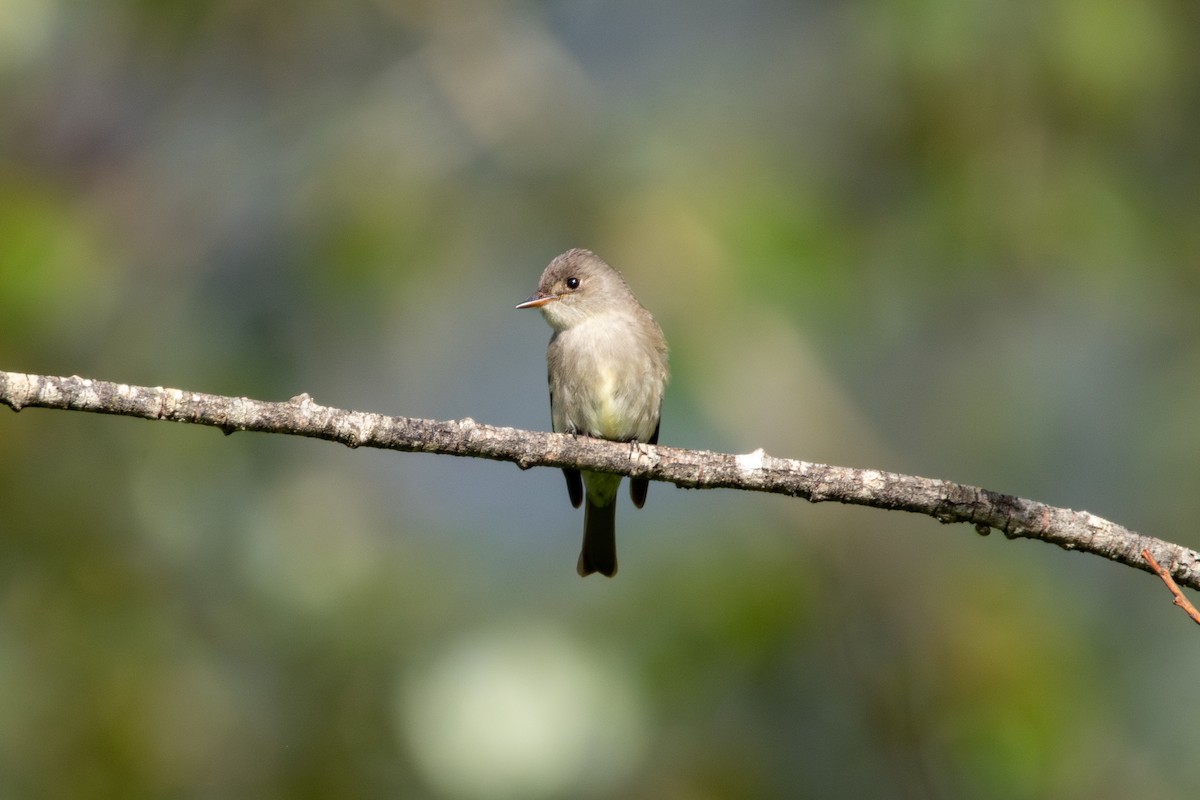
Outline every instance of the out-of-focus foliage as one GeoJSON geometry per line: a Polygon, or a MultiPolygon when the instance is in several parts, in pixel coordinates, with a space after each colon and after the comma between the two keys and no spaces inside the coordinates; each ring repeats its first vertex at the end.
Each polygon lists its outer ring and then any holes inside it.
{"type": "MultiPolygon", "coordinates": [[[[487,3],[9,0],[0,30],[0,368],[282,399],[307,391],[322,402],[399,414],[547,428],[542,320],[515,310],[553,254],[586,245],[620,267],[668,333],[675,373],[664,412],[663,442],[938,475],[1083,509],[1196,548],[1200,474],[1200,12],[1181,2],[753,2],[487,3]]],[[[620,577],[580,581],[573,572],[581,525],[555,472],[417,455],[352,452],[321,443],[34,410],[0,413],[0,798],[35,797],[760,797],[1191,798],[1200,638],[1152,576],[1049,548],[885,513],[656,485],[644,511],[619,510],[620,577]]]]}

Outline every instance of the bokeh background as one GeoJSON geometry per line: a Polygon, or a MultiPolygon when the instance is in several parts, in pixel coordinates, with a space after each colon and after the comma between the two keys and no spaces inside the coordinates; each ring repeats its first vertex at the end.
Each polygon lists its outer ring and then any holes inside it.
{"type": "MultiPolygon", "coordinates": [[[[1092,512],[1165,539],[1200,547],[1200,6],[1175,0],[895,1],[533,1],[5,0],[0,30],[0,368],[282,400],[305,391],[326,405],[547,430],[543,320],[515,310],[554,254],[585,245],[621,269],[668,334],[674,374],[664,409],[663,443],[939,476],[1092,512]]],[[[354,451],[321,442],[51,411],[0,412],[0,797],[846,798],[1193,798],[1200,739],[1200,635],[1153,576],[1057,548],[885,512],[656,484],[640,513],[623,498],[618,517],[621,574],[613,581],[574,575],[581,523],[557,471],[423,455],[354,451]]]]}

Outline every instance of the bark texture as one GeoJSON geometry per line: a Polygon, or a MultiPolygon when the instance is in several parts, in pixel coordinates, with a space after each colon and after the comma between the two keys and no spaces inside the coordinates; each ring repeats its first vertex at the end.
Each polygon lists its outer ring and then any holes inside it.
{"type": "Polygon", "coordinates": [[[1066,549],[1090,553],[1149,572],[1155,572],[1142,552],[1147,551],[1178,584],[1200,590],[1200,552],[1138,533],[1084,511],[1071,510],[963,484],[871,469],[848,468],[769,456],[761,450],[738,455],[643,444],[630,444],[481,424],[471,419],[440,421],[386,415],[321,406],[305,393],[280,403],[157,387],[142,387],[87,379],[0,372],[0,402],[16,411],[29,407],[52,408],[206,425],[230,432],[251,431],[297,435],[328,440],[352,447],[370,447],[509,461],[521,467],[572,467],[662,481],[693,489],[725,488],[786,494],[816,503],[830,501],[928,515],[943,523],[968,523],[984,535],[995,528],[1010,538],[1038,539],[1066,549]]]}

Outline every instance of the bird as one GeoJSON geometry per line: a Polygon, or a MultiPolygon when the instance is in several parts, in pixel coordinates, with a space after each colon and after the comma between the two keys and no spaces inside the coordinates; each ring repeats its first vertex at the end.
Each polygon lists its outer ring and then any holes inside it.
{"type": "MultiPolygon", "coordinates": [[[[658,444],[662,401],[669,377],[668,348],[662,330],[649,311],[637,300],[621,273],[588,249],[571,249],[554,258],[542,273],[535,293],[515,307],[539,309],[553,331],[547,350],[547,369],[553,431],[616,441],[658,444]]],[[[586,502],[583,541],[576,572],[582,577],[597,572],[611,578],[616,574],[615,511],[621,475],[564,468],[569,498],[575,508],[586,502]]],[[[643,507],[650,482],[643,477],[630,480],[630,495],[635,507],[643,507]]]]}

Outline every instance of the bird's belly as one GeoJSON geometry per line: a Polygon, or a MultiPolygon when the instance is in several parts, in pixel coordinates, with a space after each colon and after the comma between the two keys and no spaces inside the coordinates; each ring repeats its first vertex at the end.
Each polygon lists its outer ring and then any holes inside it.
{"type": "Polygon", "coordinates": [[[599,370],[598,391],[593,401],[594,418],[594,428],[602,438],[618,438],[628,424],[627,411],[618,401],[618,396],[622,394],[615,371],[609,368],[599,370]]]}
{"type": "Polygon", "coordinates": [[[645,379],[645,367],[635,359],[631,365],[627,353],[624,359],[592,358],[588,364],[579,363],[578,380],[555,390],[555,430],[573,431],[600,438],[620,441],[631,440],[648,441],[657,426],[662,387],[652,379],[645,379]]]}
{"type": "Polygon", "coordinates": [[[554,429],[560,432],[571,432],[618,441],[649,441],[656,431],[666,377],[665,354],[631,330],[625,321],[601,318],[558,333],[552,339],[548,356],[551,366],[549,371],[554,429]]]}

